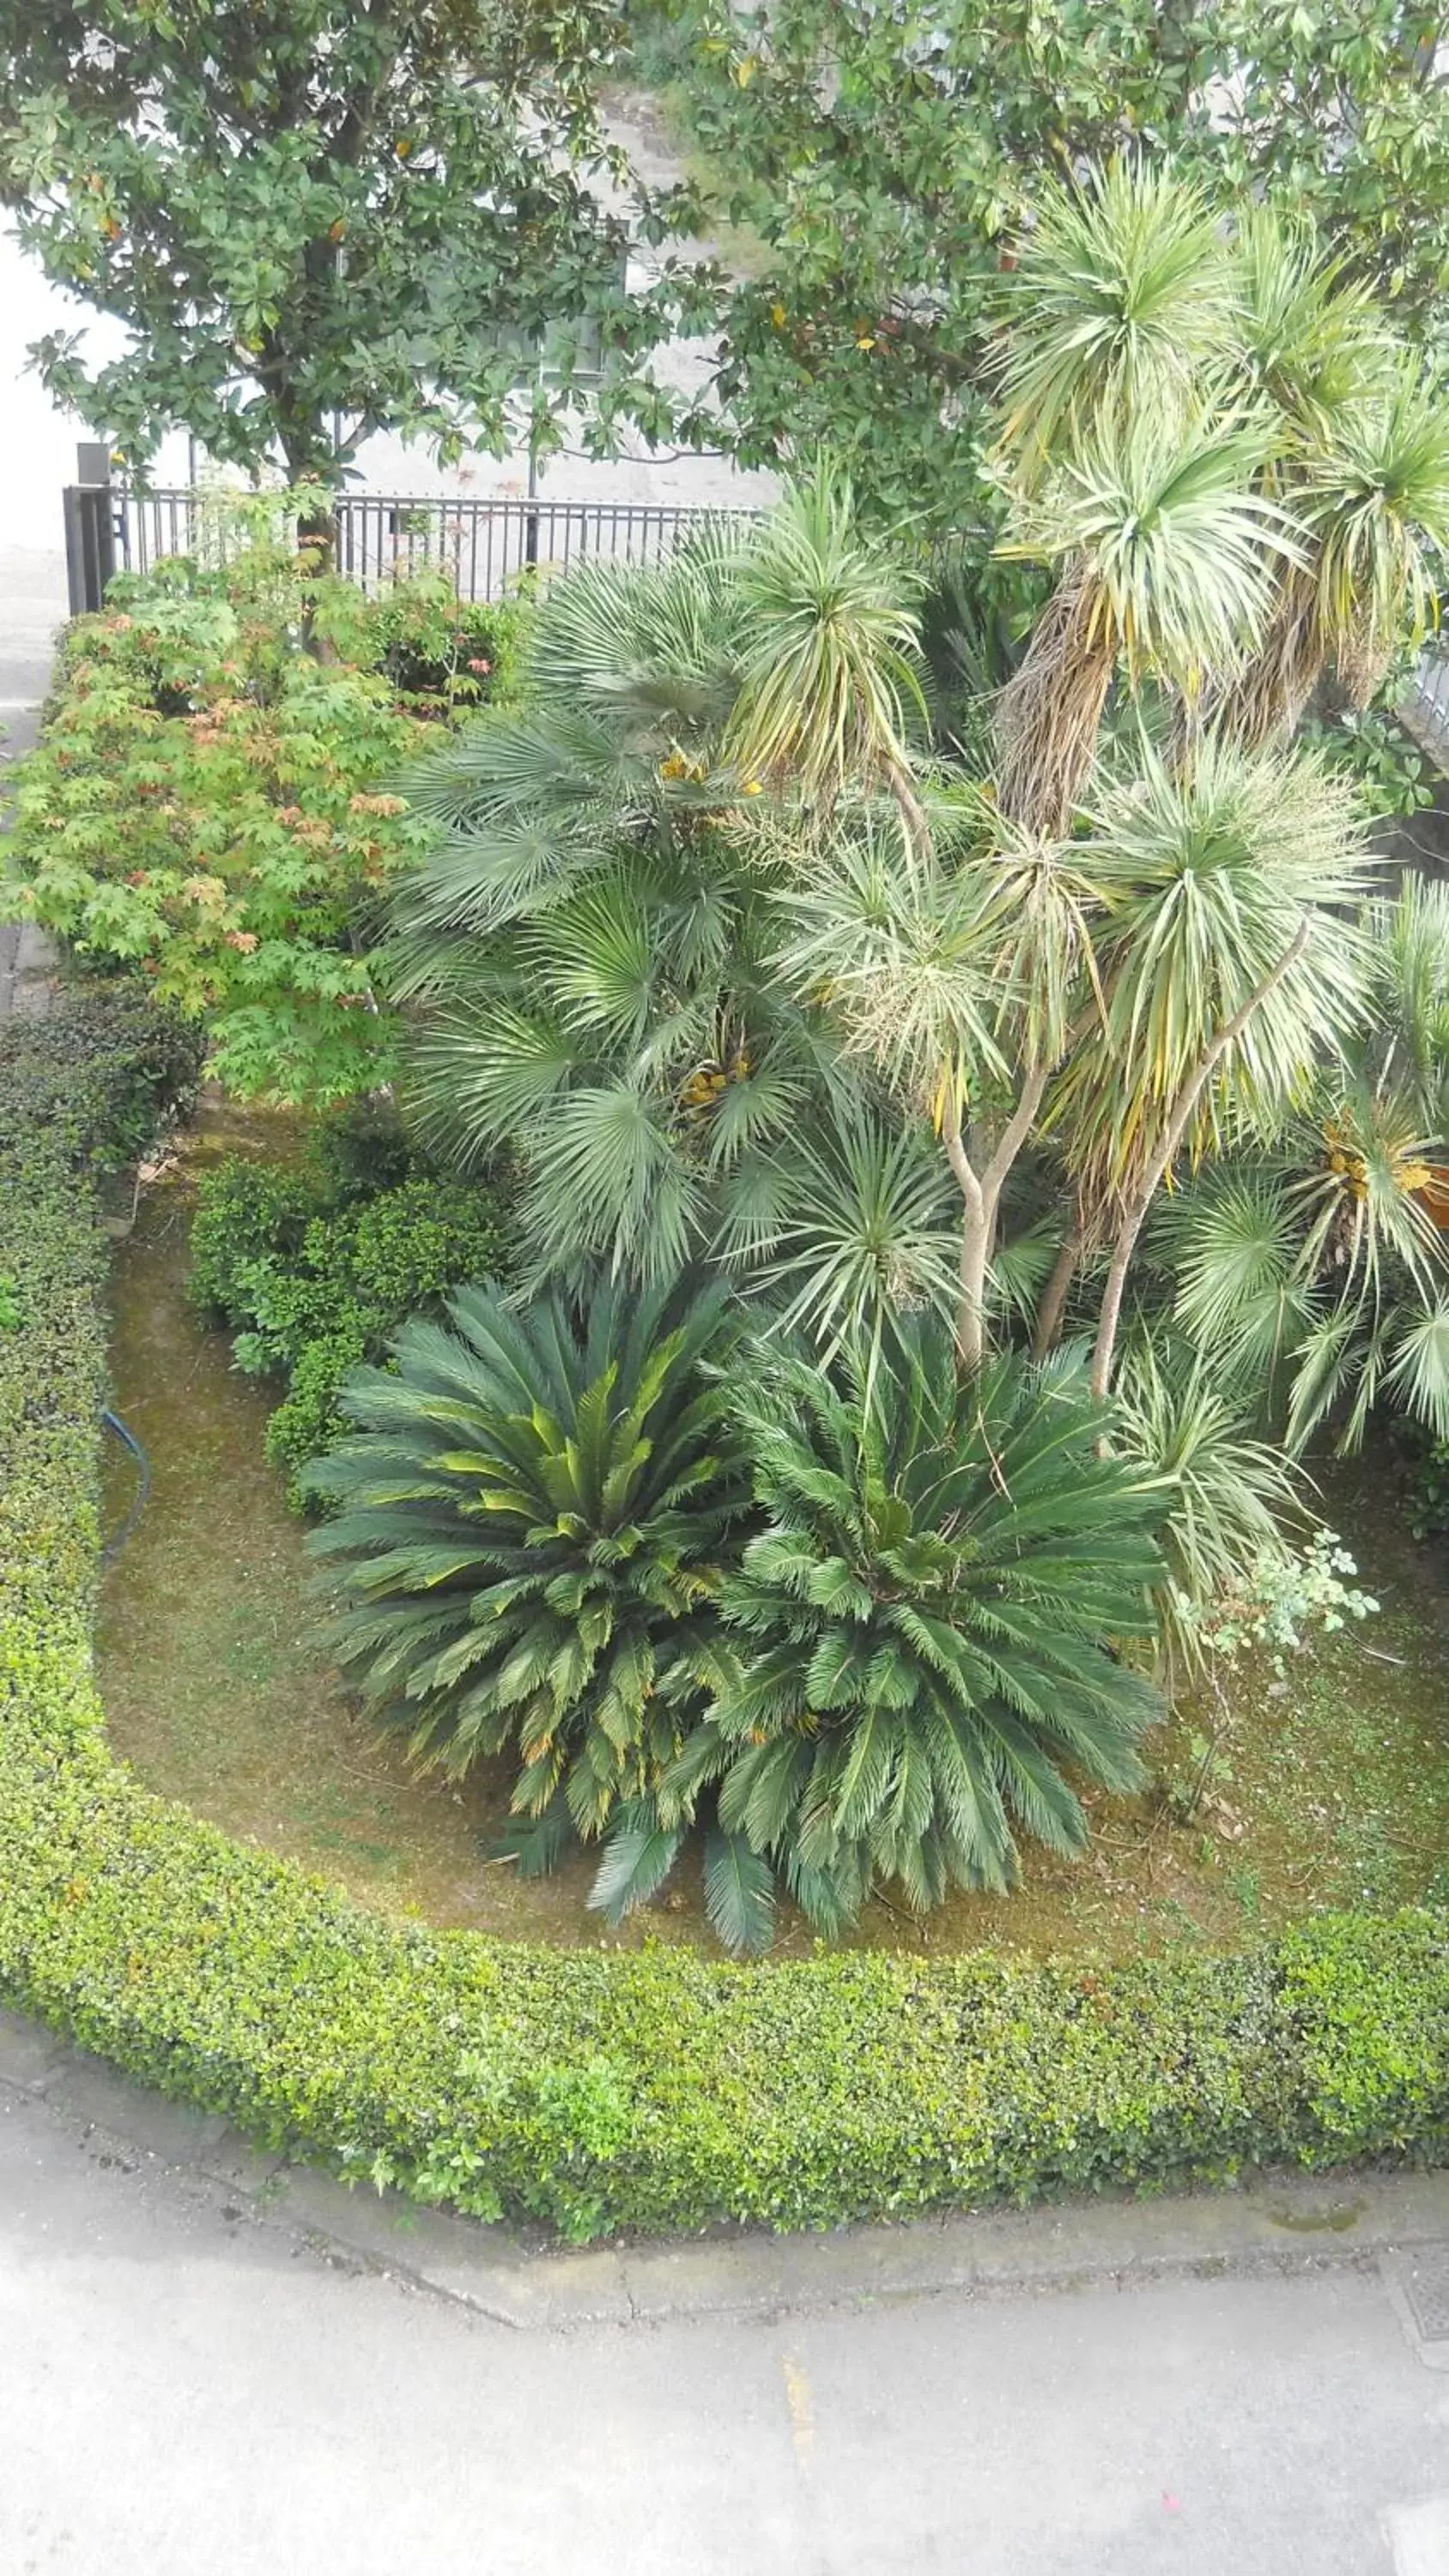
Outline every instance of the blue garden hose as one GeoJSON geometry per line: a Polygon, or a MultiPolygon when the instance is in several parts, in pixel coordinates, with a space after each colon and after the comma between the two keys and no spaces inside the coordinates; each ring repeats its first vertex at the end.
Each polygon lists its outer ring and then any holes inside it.
{"type": "Polygon", "coordinates": [[[101,1418],[104,1425],[114,1432],[134,1457],[138,1468],[138,1485],[129,1511],[119,1531],[102,1549],[102,1562],[109,1563],[117,1556],[132,1534],[147,1501],[151,1483],[151,1466],[144,1447],[118,1415],[109,1409],[103,1409],[101,1418]]]}

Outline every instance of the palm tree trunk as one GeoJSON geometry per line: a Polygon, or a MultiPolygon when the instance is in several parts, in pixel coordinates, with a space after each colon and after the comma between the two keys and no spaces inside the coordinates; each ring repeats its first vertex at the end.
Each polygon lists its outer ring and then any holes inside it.
{"type": "Polygon", "coordinates": [[[1179,1093],[1158,1150],[1126,1212],[1115,1242],[1103,1298],[1091,1370],[1092,1393],[1103,1402],[1109,1391],[1128,1269],[1154,1195],[1176,1156],[1198,1102],[1218,1063],[1263,1003],[1305,951],[1311,932],[1311,921],[1305,916],[1288,948],[1234,1016],[1219,1030],[1179,1093]]]}
{"type": "Polygon", "coordinates": [[[1064,1234],[1055,1265],[1043,1295],[1036,1318],[1032,1347],[1034,1359],[1044,1360],[1057,1344],[1067,1301],[1085,1250],[1085,1232],[1079,1218],[1074,1218],[1064,1234]]]}

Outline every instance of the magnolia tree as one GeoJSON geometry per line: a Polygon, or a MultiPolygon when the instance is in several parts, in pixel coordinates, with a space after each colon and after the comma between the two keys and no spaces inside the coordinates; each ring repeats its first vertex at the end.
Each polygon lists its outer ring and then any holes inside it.
{"type": "MultiPolygon", "coordinates": [[[[647,433],[668,415],[665,397],[649,383],[647,352],[676,325],[688,279],[672,268],[639,296],[624,291],[628,165],[601,131],[597,92],[616,57],[621,25],[608,0],[370,0],[302,0],[238,10],[198,0],[162,7],[0,0],[0,188],[25,246],[53,281],[129,327],[132,343],[121,358],[90,364],[81,332],[50,333],[33,353],[48,388],[142,463],[171,427],[185,427],[212,457],[250,469],[280,460],[293,480],[336,481],[360,441],[380,429],[428,436],[445,455],[465,442],[503,444],[514,388],[531,386],[543,444],[587,354],[602,419],[633,418],[647,433]],[[549,390],[540,390],[538,351],[549,334],[549,390]]],[[[658,234],[670,209],[637,196],[629,214],[639,232],[658,234]]]]}

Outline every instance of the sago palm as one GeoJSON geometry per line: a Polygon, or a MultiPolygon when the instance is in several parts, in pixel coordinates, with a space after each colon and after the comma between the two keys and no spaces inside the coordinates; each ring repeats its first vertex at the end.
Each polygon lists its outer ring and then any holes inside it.
{"type": "MultiPolygon", "coordinates": [[[[766,1940],[777,1879],[822,1932],[851,1922],[877,1886],[894,1885],[922,1911],[956,1888],[1006,1889],[1016,1880],[1022,1831],[1060,1852],[1079,1853],[1088,1834],[1074,1779],[1124,1791],[1141,1783],[1138,1742],[1159,1709],[1153,1689],[1113,1649],[1154,1631],[1148,1596],[1163,1570],[1152,1532],[1163,1511],[1160,1489],[1105,1445],[1109,1419],[1076,1378],[1003,1355],[963,1384],[944,1327],[926,1318],[906,1327],[892,1358],[845,1361],[833,1375],[784,1357],[742,1396],[736,1411],[767,1522],[720,1593],[721,1616],[739,1662],[647,1810],[625,1824],[654,1885],[708,1791],[731,1851],[733,1892],[749,1891],[721,1922],[728,1937],[766,1940]]],[[[620,1911],[637,1891],[624,1865],[601,1874],[600,1899],[620,1911]]]]}
{"type": "Polygon", "coordinates": [[[309,1473],[337,1514],[311,1540],[342,1603],[332,1630],[335,1651],[380,1720],[403,1729],[422,1762],[460,1776],[483,1756],[517,1748],[514,1812],[542,1825],[532,1848],[546,1860],[569,1827],[596,1835],[621,1802],[644,1794],[670,1765],[719,1670],[715,1610],[725,1546],[745,1496],[741,1462],[718,1388],[700,1366],[720,1330],[719,1296],[633,1295],[605,1285],[581,1315],[557,1297],[519,1313],[491,1288],[467,1288],[449,1302],[447,1323],[411,1322],[395,1341],[392,1368],[355,1372],[340,1400],[356,1431],[309,1473]]]}

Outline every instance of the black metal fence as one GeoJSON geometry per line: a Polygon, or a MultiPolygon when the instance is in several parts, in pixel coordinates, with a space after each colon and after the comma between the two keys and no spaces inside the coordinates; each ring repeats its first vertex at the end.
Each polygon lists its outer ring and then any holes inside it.
{"type": "MultiPolygon", "coordinates": [[[[442,572],[462,600],[497,600],[529,569],[560,569],[594,557],[640,561],[659,559],[702,524],[755,514],[672,505],[530,499],[416,498],[346,493],[337,502],[337,569],[373,596],[393,582],[429,571],[442,572]]],[[[131,491],[119,486],[74,487],[64,496],[73,611],[100,603],[105,581],[115,568],[144,572],[166,556],[189,555],[220,561],[237,538],[205,495],[186,490],[131,491]]]]}

